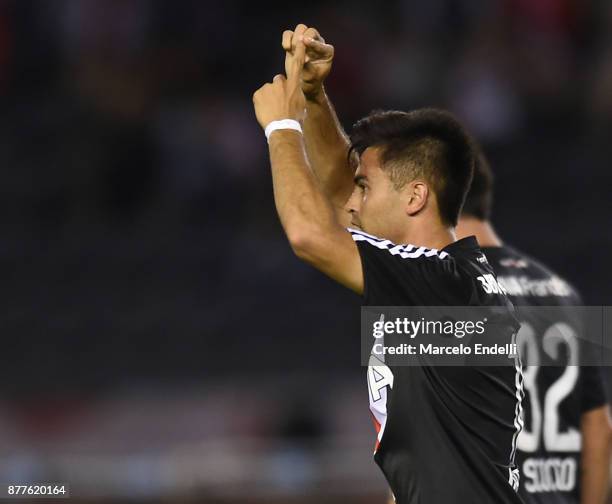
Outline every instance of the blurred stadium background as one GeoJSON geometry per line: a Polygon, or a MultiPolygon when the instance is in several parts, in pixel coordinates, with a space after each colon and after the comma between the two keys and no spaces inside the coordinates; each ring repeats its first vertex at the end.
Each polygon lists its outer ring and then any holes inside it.
{"type": "Polygon", "coordinates": [[[578,286],[589,304],[612,304],[610,209],[612,142],[612,3],[607,0],[457,0],[283,3],[180,0],[4,0],[0,2],[0,240],[2,356],[0,368],[0,482],[69,482],[74,502],[371,503],[384,501],[385,483],[371,459],[374,438],[367,407],[364,369],[359,368],[358,299],[295,260],[286,244],[274,210],[265,141],[252,112],[251,93],[283,68],[280,34],[300,22],[317,27],[338,52],[327,88],[346,127],[373,108],[447,107],[456,113],[485,145],[498,179],[494,219],[503,238],[559,270],[578,286]]]}

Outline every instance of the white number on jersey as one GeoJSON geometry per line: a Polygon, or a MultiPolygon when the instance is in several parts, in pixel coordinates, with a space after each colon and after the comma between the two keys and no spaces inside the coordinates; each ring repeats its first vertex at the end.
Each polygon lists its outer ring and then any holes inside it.
{"type": "MultiPolygon", "coordinates": [[[[545,331],[542,342],[544,350],[552,359],[557,359],[561,345],[566,345],[568,352],[568,362],[564,372],[545,392],[543,414],[536,380],[539,370],[539,365],[527,366],[524,370],[524,387],[529,393],[531,412],[531,431],[525,427],[519,436],[518,447],[521,451],[531,453],[537,451],[542,437],[546,451],[568,452],[573,451],[578,452],[581,448],[581,441],[580,432],[571,426],[566,432],[560,432],[559,405],[573,390],[579,377],[577,336],[573,328],[564,323],[556,323],[545,331]]],[[[528,356],[528,362],[539,362],[539,351],[534,328],[524,321],[517,337],[520,353],[528,356]]]]}

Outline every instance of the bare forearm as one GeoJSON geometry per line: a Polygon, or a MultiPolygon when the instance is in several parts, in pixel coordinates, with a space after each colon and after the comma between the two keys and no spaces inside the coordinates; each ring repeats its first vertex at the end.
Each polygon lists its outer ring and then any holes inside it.
{"type": "Polygon", "coordinates": [[[348,162],[347,155],[350,143],[338,119],[334,109],[323,88],[316,96],[309,97],[306,102],[307,114],[304,123],[304,137],[308,156],[313,170],[334,207],[343,207],[350,196],[353,189],[353,174],[348,162]]]}
{"type": "Polygon", "coordinates": [[[274,132],[270,139],[270,157],[271,161],[275,203],[283,227],[292,245],[300,241],[301,236],[322,233],[326,228],[336,225],[334,211],[329,201],[322,191],[310,168],[305,152],[303,140],[298,132],[287,130],[274,132]]]}
{"type": "Polygon", "coordinates": [[[582,434],[582,451],[581,498],[581,504],[605,504],[609,483],[611,436],[610,424],[608,419],[607,406],[587,413],[583,415],[581,428],[582,434]]]}
{"type": "Polygon", "coordinates": [[[582,465],[583,468],[581,478],[581,504],[604,504],[608,493],[609,479],[609,451],[608,447],[601,446],[593,448],[587,456],[583,456],[582,465]]]}

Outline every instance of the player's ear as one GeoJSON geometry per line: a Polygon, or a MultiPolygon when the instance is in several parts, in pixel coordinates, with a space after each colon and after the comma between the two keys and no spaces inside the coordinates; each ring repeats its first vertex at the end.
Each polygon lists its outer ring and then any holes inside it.
{"type": "Polygon", "coordinates": [[[407,184],[405,188],[406,201],[405,210],[407,214],[411,216],[415,215],[425,207],[429,194],[429,188],[425,182],[419,180],[415,180],[407,184]]]}

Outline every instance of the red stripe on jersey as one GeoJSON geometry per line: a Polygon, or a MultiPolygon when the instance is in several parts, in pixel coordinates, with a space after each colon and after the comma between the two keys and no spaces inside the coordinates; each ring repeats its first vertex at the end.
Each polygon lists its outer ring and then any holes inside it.
{"type": "Polygon", "coordinates": [[[375,453],[378,450],[380,442],[378,438],[378,435],[380,431],[381,427],[381,425],[377,420],[374,415],[370,412],[374,425],[376,432],[376,442],[374,450],[375,453]]]}

